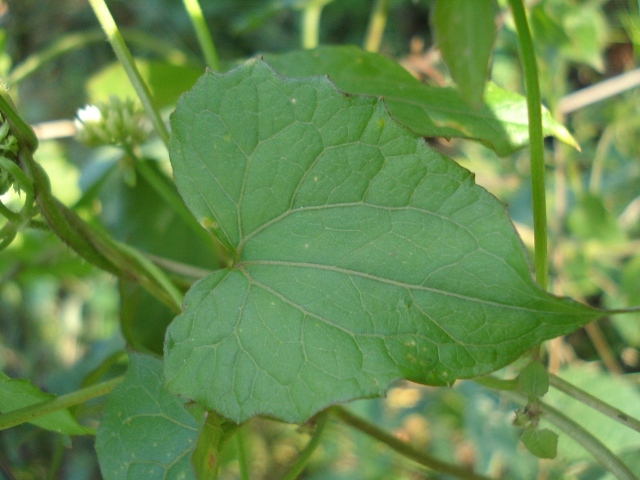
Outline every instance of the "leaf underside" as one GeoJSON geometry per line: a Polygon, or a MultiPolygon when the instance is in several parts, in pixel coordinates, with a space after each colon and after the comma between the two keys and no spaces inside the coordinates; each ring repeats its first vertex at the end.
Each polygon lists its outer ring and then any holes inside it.
{"type": "Polygon", "coordinates": [[[162,362],[150,356],[131,353],[129,366],[124,380],[110,395],[105,404],[105,415],[97,432],[96,448],[104,480],[151,480],[172,479],[191,480],[196,478],[191,462],[191,455],[196,445],[200,430],[200,426],[193,416],[185,409],[181,400],[163,388],[162,362]]]}
{"type": "Polygon", "coordinates": [[[172,118],[171,158],[178,189],[193,214],[211,229],[235,254],[234,266],[215,272],[193,285],[185,297],[184,310],[170,325],[165,344],[165,377],[168,389],[189,398],[239,423],[259,413],[298,423],[329,404],[382,394],[391,381],[403,378],[430,385],[451,384],[455,379],[485,374],[506,365],[542,340],[570,332],[597,316],[595,310],[545,293],[532,281],[523,248],[504,210],[504,205],[474,183],[472,174],[429,148],[422,139],[393,120],[382,100],[343,94],[326,78],[290,79],[279,76],[262,60],[253,60],[224,75],[208,73],[180,101],[172,118]]]}

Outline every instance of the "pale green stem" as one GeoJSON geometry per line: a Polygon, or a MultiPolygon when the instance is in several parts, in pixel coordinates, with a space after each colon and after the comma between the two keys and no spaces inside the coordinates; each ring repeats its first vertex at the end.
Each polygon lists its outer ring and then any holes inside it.
{"type": "Polygon", "coordinates": [[[40,417],[80,404],[97,397],[105,395],[112,391],[115,386],[125,378],[121,376],[56,398],[31,405],[0,415],[0,430],[7,429],[24,423],[33,421],[40,417]]]}
{"type": "Polygon", "coordinates": [[[321,14],[325,3],[319,2],[310,2],[304,9],[302,15],[302,47],[305,49],[311,49],[316,48],[319,44],[319,29],[321,14]]]}
{"type": "Polygon", "coordinates": [[[326,411],[318,415],[318,417],[313,436],[298,456],[296,460],[289,470],[280,480],[295,480],[303,471],[312,455],[319,445],[329,417],[326,411]]]}
{"type": "Polygon", "coordinates": [[[219,60],[213,40],[205,21],[203,13],[198,0],[182,0],[196,34],[199,44],[205,58],[206,63],[208,67],[215,71],[219,71],[220,67],[219,60]]]}
{"type": "Polygon", "coordinates": [[[118,59],[126,73],[142,104],[153,125],[156,132],[165,145],[169,147],[169,133],[163,121],[159,112],[153,103],[149,89],[139,72],[118,28],[104,0],[88,0],[118,59]]]}
{"type": "Polygon", "coordinates": [[[537,283],[546,290],[548,285],[547,230],[545,184],[544,151],[541,105],[541,99],[536,58],[532,39],[524,7],[523,0],[509,0],[515,22],[519,43],[520,54],[524,76],[527,100],[530,150],[533,214],[535,249],[535,271],[537,283]]]}
{"type": "Polygon", "coordinates": [[[622,411],[614,407],[584,391],[574,386],[553,374],[549,374],[549,381],[550,385],[575,399],[576,400],[592,408],[627,427],[640,433],[640,420],[633,418],[622,411]]]}
{"type": "Polygon", "coordinates": [[[438,472],[459,478],[469,480],[489,480],[489,478],[469,471],[454,465],[439,460],[415,448],[376,426],[353,414],[345,408],[340,406],[334,406],[329,409],[330,412],[346,424],[383,443],[395,451],[421,465],[438,472]]]}
{"type": "Polygon", "coordinates": [[[364,50],[372,52],[378,52],[381,44],[384,31],[388,15],[389,0],[376,0],[370,17],[364,44],[364,50]]]}
{"type": "Polygon", "coordinates": [[[244,441],[242,429],[238,429],[235,435],[236,439],[237,455],[240,473],[241,480],[250,480],[249,469],[247,461],[244,441]]]}
{"type": "MultiPolygon", "coordinates": [[[[547,404],[538,400],[538,404],[543,412],[543,418],[584,447],[601,466],[611,473],[620,480],[639,480],[619,458],[593,435],[577,423],[556,409],[547,404]]],[[[529,402],[528,395],[520,392],[505,392],[506,395],[515,399],[520,402],[525,403],[529,402]]]]}

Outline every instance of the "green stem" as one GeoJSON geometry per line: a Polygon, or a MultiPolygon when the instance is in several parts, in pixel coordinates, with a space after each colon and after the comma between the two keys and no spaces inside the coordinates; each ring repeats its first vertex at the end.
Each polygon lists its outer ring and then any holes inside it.
{"type": "Polygon", "coordinates": [[[311,2],[304,8],[302,16],[302,48],[307,49],[311,49],[316,48],[319,44],[319,27],[322,10],[324,6],[324,2],[320,1],[311,2]]]}
{"type": "Polygon", "coordinates": [[[236,439],[236,444],[238,456],[238,460],[240,475],[241,480],[250,480],[249,470],[247,461],[242,429],[238,429],[235,435],[236,439]]]}
{"type": "MultiPolygon", "coordinates": [[[[70,33],[62,36],[43,49],[31,55],[12,69],[7,79],[9,85],[17,84],[35,72],[48,62],[53,60],[71,51],[82,48],[90,44],[104,41],[104,32],[99,29],[92,29],[87,31],[70,33]]],[[[122,36],[128,41],[157,54],[176,64],[185,64],[190,61],[185,54],[163,40],[135,30],[122,30],[122,36]]]]}
{"type": "Polygon", "coordinates": [[[549,381],[550,385],[577,400],[627,427],[640,433],[640,421],[628,415],[622,411],[606,403],[599,399],[567,382],[553,374],[549,374],[549,381]]]}
{"type": "Polygon", "coordinates": [[[374,425],[358,417],[345,408],[340,406],[335,406],[328,409],[332,414],[348,425],[385,444],[389,447],[397,452],[421,465],[438,472],[469,480],[489,480],[488,477],[476,474],[452,464],[443,462],[415,448],[374,425]]]}
{"type": "Polygon", "coordinates": [[[548,283],[547,234],[544,158],[544,150],[540,91],[536,59],[533,43],[524,7],[523,0],[509,0],[515,22],[519,43],[520,53],[524,76],[527,99],[530,151],[533,213],[535,248],[535,266],[536,280],[541,287],[546,290],[548,283]]]}
{"type": "Polygon", "coordinates": [[[140,74],[117,26],[104,0],[88,0],[117,57],[125,71],[143,106],[153,125],[156,132],[165,145],[169,147],[169,133],[161,117],[159,112],[153,103],[149,89],[140,74]]]}
{"type": "Polygon", "coordinates": [[[198,0],[182,0],[196,34],[201,49],[204,55],[207,66],[215,71],[220,71],[220,64],[214,43],[209,30],[206,24],[203,13],[198,0]]]}
{"type": "Polygon", "coordinates": [[[377,53],[380,47],[387,19],[388,16],[389,0],[376,0],[373,7],[370,18],[364,44],[364,50],[377,53]]]}
{"type": "MultiPolygon", "coordinates": [[[[594,458],[600,465],[620,480],[639,480],[619,458],[593,435],[577,423],[558,410],[541,401],[537,402],[544,414],[543,418],[560,430],[582,445],[594,458]]],[[[510,392],[506,395],[517,399],[520,403],[528,403],[529,400],[527,395],[519,392],[510,392]]]]}
{"type": "Polygon", "coordinates": [[[296,460],[287,473],[283,476],[281,480],[295,480],[303,471],[313,453],[318,447],[328,421],[329,416],[326,411],[318,415],[318,417],[313,436],[298,456],[296,460]]]}
{"type": "Polygon", "coordinates": [[[42,416],[80,404],[97,397],[105,395],[112,391],[125,377],[121,376],[53,399],[31,405],[0,415],[0,430],[7,429],[19,425],[23,423],[30,422],[42,416]]]}

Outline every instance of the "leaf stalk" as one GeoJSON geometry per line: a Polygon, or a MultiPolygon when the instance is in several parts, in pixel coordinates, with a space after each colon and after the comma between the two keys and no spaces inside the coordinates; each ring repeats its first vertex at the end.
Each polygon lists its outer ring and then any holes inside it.
{"type": "Polygon", "coordinates": [[[4,430],[23,423],[30,422],[38,418],[88,401],[95,398],[108,394],[125,378],[121,376],[93,385],[53,399],[31,405],[0,415],[0,430],[4,430]]]}

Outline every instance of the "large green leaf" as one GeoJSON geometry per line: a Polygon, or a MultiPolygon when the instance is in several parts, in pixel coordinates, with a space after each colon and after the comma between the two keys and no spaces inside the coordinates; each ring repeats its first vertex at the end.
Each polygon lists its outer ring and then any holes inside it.
{"type": "Polygon", "coordinates": [[[484,87],[489,71],[489,60],[496,32],[495,14],[496,10],[495,0],[437,0],[434,6],[432,20],[436,41],[445,62],[453,79],[456,83],[466,101],[475,107],[481,105],[483,100],[484,87]]]}
{"type": "MultiPolygon", "coordinates": [[[[0,374],[0,412],[5,413],[46,401],[55,399],[55,395],[50,394],[43,392],[28,380],[12,379],[1,371],[0,374]]],[[[56,432],[69,435],[78,435],[89,434],[93,432],[91,429],[83,426],[78,423],[68,410],[64,409],[38,418],[30,422],[42,428],[56,432]]]]}
{"type": "Polygon", "coordinates": [[[190,458],[198,439],[200,426],[193,416],[183,406],[184,402],[164,389],[162,374],[162,362],[152,357],[139,354],[131,354],[129,367],[124,380],[110,395],[105,404],[105,415],[97,432],[96,447],[102,473],[105,480],[119,480],[196,479],[190,458]]]}
{"type": "Polygon", "coordinates": [[[262,412],[289,421],[302,421],[328,404],[382,394],[391,381],[401,378],[434,385],[451,384],[456,378],[480,375],[504,366],[541,340],[570,332],[598,315],[588,307],[544,293],[531,279],[523,248],[500,202],[474,183],[471,173],[427,147],[424,141],[393,120],[381,99],[344,95],[327,78],[287,79],[276,74],[265,62],[253,60],[225,75],[208,73],[180,101],[172,119],[171,156],[178,188],[195,217],[210,227],[235,254],[235,264],[195,283],[185,297],[184,312],[169,326],[165,348],[165,375],[169,389],[239,422],[262,412]]]}
{"type": "MultiPolygon", "coordinates": [[[[296,51],[280,55],[265,55],[264,59],[280,73],[290,77],[302,77],[318,75],[328,75],[338,88],[347,93],[383,97],[391,115],[418,134],[427,137],[460,137],[478,140],[496,151],[499,155],[506,155],[528,144],[528,125],[526,99],[520,95],[503,90],[491,83],[487,84],[483,106],[473,110],[455,89],[428,86],[421,83],[395,62],[377,54],[363,51],[353,46],[328,46],[310,50],[296,51]]],[[[561,124],[557,123],[545,108],[543,115],[544,135],[553,136],[570,145],[576,146],[575,140],[561,124]]]]}

